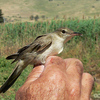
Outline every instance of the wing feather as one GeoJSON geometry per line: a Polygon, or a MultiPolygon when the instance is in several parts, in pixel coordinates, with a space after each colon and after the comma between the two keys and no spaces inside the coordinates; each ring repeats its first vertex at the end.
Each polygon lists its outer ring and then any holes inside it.
{"type": "MultiPolygon", "coordinates": [[[[21,59],[22,59],[23,55],[24,55],[28,53],[36,52],[37,53],[41,53],[48,49],[51,45],[52,44],[52,40],[51,36],[47,35],[43,35],[38,37],[34,40],[34,42],[27,46],[22,47],[24,48],[19,49],[17,53],[19,53],[18,57],[11,63],[13,63],[18,60],[21,59]]],[[[25,57],[24,56],[24,58],[25,58],[25,57]]]]}

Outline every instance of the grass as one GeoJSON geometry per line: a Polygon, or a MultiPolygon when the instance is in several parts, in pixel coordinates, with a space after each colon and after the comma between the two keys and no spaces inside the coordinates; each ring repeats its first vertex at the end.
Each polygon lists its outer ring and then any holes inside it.
{"type": "MultiPolygon", "coordinates": [[[[72,39],[66,44],[65,43],[65,48],[64,50],[59,56],[63,58],[71,58],[69,57],[77,58],[81,60],[84,66],[84,71],[87,72],[92,73],[90,74],[94,75],[97,73],[90,70],[95,69],[99,69],[100,67],[100,19],[96,19],[84,20],[72,19],[74,20],[68,19],[70,20],[53,20],[49,21],[32,23],[30,22],[14,23],[4,24],[0,24],[0,64],[0,76],[1,76],[0,80],[0,84],[1,86],[8,77],[12,71],[15,65],[15,64],[10,65],[11,61],[8,61],[4,58],[8,55],[17,52],[17,50],[23,46],[30,44],[37,36],[43,34],[47,33],[52,32],[58,28],[61,27],[68,27],[73,30],[75,31],[83,34],[83,37],[75,37],[72,39]]],[[[29,73],[32,69],[33,68],[29,66],[29,67],[25,69],[19,78],[11,88],[4,94],[3,94],[0,96],[0,100],[14,100],[15,96],[15,91],[17,91],[20,86],[24,83],[29,73]]]]}
{"type": "MultiPolygon", "coordinates": [[[[31,72],[32,68],[33,67],[28,66],[23,72],[20,77],[15,83],[8,91],[7,93],[3,94],[0,95],[0,100],[14,100],[15,96],[15,94],[19,87],[20,88],[22,85],[22,83],[23,85],[27,77],[25,76],[29,76],[27,75],[31,72]]],[[[15,66],[15,64],[12,64],[11,66],[11,61],[4,60],[6,59],[3,57],[1,58],[0,59],[0,87],[2,82],[3,84],[5,81],[5,79],[6,81],[8,77],[12,72],[15,66]]]]}

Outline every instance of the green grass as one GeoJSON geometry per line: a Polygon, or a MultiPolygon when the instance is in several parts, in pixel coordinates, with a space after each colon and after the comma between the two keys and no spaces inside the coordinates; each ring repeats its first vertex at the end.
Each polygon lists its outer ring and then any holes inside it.
{"type": "Polygon", "coordinates": [[[77,20],[61,20],[55,21],[57,20],[52,20],[51,22],[47,21],[48,22],[43,22],[33,23],[35,24],[28,22],[18,23],[14,24],[10,23],[11,24],[6,24],[0,25],[0,34],[3,36],[0,38],[2,43],[6,43],[11,42],[10,39],[11,40],[13,41],[12,42],[16,42],[17,40],[17,39],[22,41],[24,37],[25,38],[30,38],[30,37],[34,38],[39,35],[41,34],[45,34],[45,33],[54,31],[55,30],[60,27],[66,27],[66,26],[70,28],[75,31],[77,31],[83,34],[84,35],[82,39],[86,39],[87,38],[91,40],[94,40],[91,42],[95,42],[94,41],[96,37],[97,34],[99,38],[100,37],[99,33],[98,33],[100,29],[100,21],[99,19],[95,20],[92,19],[88,20],[79,20],[81,21],[77,20]]]}
{"type": "MultiPolygon", "coordinates": [[[[83,63],[85,72],[88,72],[92,74],[96,74],[96,72],[91,72],[91,68],[100,68],[100,19],[81,20],[75,19],[76,20],[72,20],[68,19],[70,20],[53,20],[44,22],[40,22],[34,23],[26,22],[11,24],[13,23],[5,24],[0,24],[0,64],[0,84],[1,86],[11,73],[15,66],[15,64],[9,64],[12,62],[6,60],[5,57],[6,56],[13,53],[17,52],[17,50],[21,47],[31,43],[38,35],[45,34],[53,31],[60,27],[68,27],[73,30],[75,31],[83,34],[83,37],[75,37],[72,39],[66,44],[65,43],[65,48],[64,50],[59,56],[63,58],[69,58],[71,57],[80,59],[82,62],[83,63]]],[[[14,100],[15,96],[15,93],[18,89],[25,81],[29,73],[32,69],[33,68],[29,66],[29,67],[25,69],[19,78],[11,88],[4,94],[0,95],[0,100],[14,100]]]]}
{"type": "MultiPolygon", "coordinates": [[[[12,87],[5,93],[0,95],[0,100],[14,100],[15,96],[15,94],[19,87],[20,88],[22,85],[22,83],[23,85],[28,75],[31,71],[32,70],[32,66],[30,67],[29,65],[22,73],[20,77],[19,79],[18,77],[18,79],[12,87]]],[[[12,72],[15,66],[15,64],[11,64],[11,61],[7,61],[3,56],[1,59],[0,57],[0,86],[6,81],[8,77],[12,72]]]]}

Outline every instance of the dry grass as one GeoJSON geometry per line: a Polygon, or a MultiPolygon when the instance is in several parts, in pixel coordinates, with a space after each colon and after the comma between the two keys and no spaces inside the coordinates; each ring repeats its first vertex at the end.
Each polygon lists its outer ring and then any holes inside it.
{"type": "Polygon", "coordinates": [[[54,1],[44,0],[39,1],[37,0],[20,0],[22,1],[18,0],[17,1],[13,0],[8,0],[10,1],[4,0],[5,1],[0,0],[0,9],[2,9],[4,14],[5,15],[3,16],[8,18],[9,15],[9,17],[16,16],[20,15],[22,18],[21,20],[24,20],[24,18],[28,20],[31,14],[32,15],[40,15],[38,16],[44,15],[49,18],[53,18],[58,15],[59,18],[61,19],[64,14],[68,19],[70,17],[74,18],[72,17],[82,18],[83,15],[85,15],[87,19],[87,17],[92,17],[92,19],[94,15],[98,15],[99,18],[100,16],[100,0],[96,1],[98,0],[83,0],[85,1],[79,0],[52,0],[54,1]]]}

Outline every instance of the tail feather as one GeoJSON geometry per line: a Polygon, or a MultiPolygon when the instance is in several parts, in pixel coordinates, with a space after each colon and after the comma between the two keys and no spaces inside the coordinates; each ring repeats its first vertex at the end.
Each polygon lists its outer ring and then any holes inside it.
{"type": "Polygon", "coordinates": [[[16,54],[13,54],[5,58],[8,60],[12,59],[16,59],[19,54],[18,53],[14,53],[16,54]]]}
{"type": "Polygon", "coordinates": [[[7,91],[14,83],[20,75],[22,72],[24,68],[26,68],[27,65],[23,64],[22,66],[22,64],[18,62],[14,70],[10,76],[9,76],[8,80],[4,83],[0,89],[0,93],[2,93],[3,91],[3,93],[7,91]]]}

